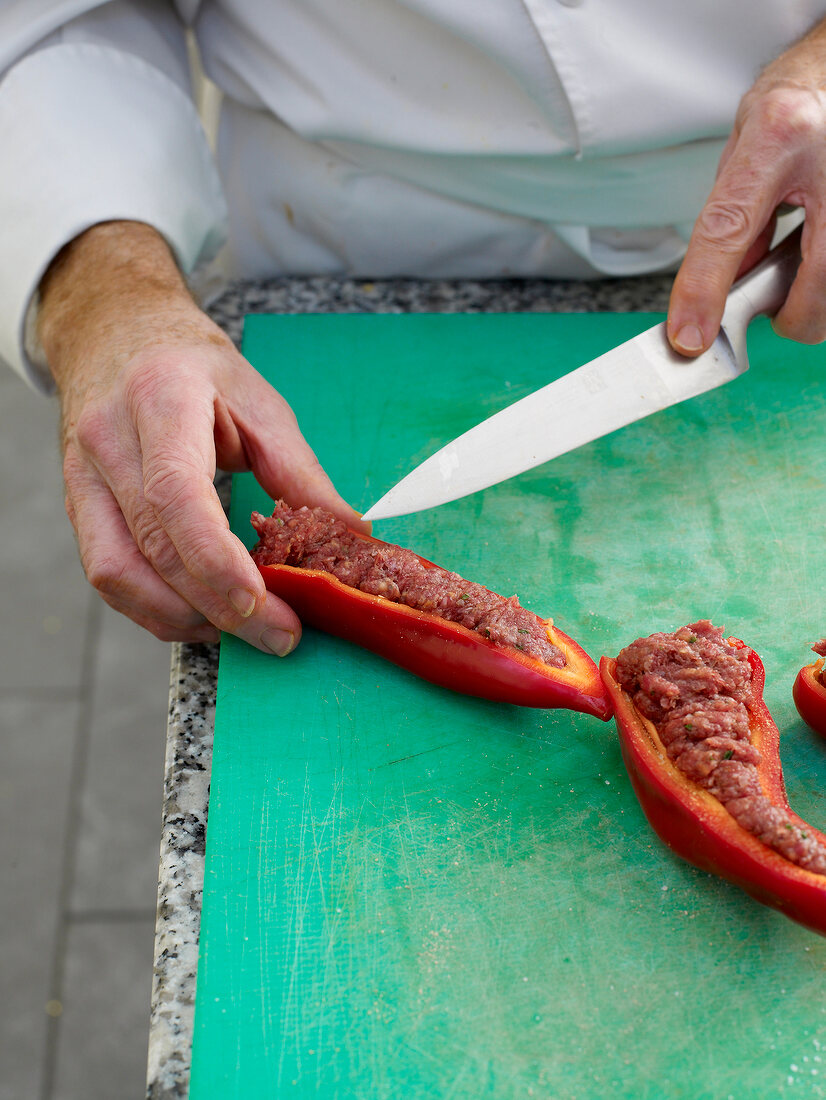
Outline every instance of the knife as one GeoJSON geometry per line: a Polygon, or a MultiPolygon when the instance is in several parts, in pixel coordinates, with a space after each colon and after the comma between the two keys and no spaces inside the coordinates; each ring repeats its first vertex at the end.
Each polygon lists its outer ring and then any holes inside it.
{"type": "Polygon", "coordinates": [[[673,351],[667,339],[664,321],[496,413],[439,450],[408,474],[361,517],[367,521],[404,515],[450,502],[508,479],[651,414],[715,388],[741,375],[748,367],[746,330],[758,314],[774,315],[783,303],[801,261],[799,226],[732,287],[727,300],[720,331],[712,346],[697,358],[687,358],[673,351]]]}

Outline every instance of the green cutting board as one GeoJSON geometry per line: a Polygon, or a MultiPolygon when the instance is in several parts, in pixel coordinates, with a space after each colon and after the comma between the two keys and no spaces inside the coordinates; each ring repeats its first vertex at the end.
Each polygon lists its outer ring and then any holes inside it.
{"type": "MultiPolygon", "coordinates": [[[[282,662],[226,637],[221,650],[191,1085],[191,1100],[313,1097],[328,1100],[645,1097],[820,1097],[826,1095],[826,941],[676,858],[650,832],[624,772],[613,724],[562,711],[536,711],[462,697],[420,681],[378,657],[308,629],[297,651],[282,662]]],[[[778,723],[791,803],[804,818],[825,826],[826,747],[796,717],[790,694],[794,674],[826,627],[820,564],[826,512],[823,352],[782,341],[759,321],[750,331],[751,371],[728,386],[619,431],[507,483],[430,512],[378,524],[375,533],[522,601],[578,639],[596,659],[645,634],[706,616],[753,645],[767,665],[767,700],[778,723]]],[[[246,321],[245,353],[291,402],[312,446],[344,495],[363,510],[427,454],[482,418],[657,321],[654,315],[253,316],[246,321]]],[[[250,510],[270,504],[248,475],[233,484],[232,527],[251,545],[250,510]]]]}

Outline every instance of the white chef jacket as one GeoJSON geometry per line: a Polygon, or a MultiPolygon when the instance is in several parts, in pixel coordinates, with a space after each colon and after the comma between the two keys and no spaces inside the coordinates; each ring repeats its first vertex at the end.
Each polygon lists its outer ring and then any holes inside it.
{"type": "Polygon", "coordinates": [[[148,222],[165,236],[184,272],[197,275],[223,249],[224,269],[243,277],[303,274],[446,277],[629,275],[672,268],[681,259],[693,220],[710,188],[739,100],[763,66],[826,15],[824,0],[364,0],[0,0],[0,356],[41,389],[51,387],[47,369],[23,338],[40,277],[60,247],[94,222],[123,218],[148,222]],[[185,29],[198,41],[205,71],[224,93],[215,160],[191,100],[185,29]]]}

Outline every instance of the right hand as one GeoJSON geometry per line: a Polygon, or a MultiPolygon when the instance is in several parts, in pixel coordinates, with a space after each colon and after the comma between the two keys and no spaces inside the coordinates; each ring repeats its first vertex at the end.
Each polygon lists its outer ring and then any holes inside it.
{"type": "Polygon", "coordinates": [[[696,221],[688,248],[672,289],[667,329],[673,348],[684,355],[695,356],[708,349],[716,338],[731,285],[766,253],[774,233],[776,212],[786,206],[806,209],[801,241],[802,261],[787,298],[771,324],[780,335],[809,344],[826,339],[826,122],[826,19],[764,69],[739,106],[734,127],[722,155],[715,184],[696,221]]]}
{"type": "Polygon", "coordinates": [[[323,505],[357,528],[368,529],[335,490],[302,435],[287,403],[275,392],[191,300],[166,245],[154,231],[137,223],[107,223],[87,231],[56,261],[43,284],[40,326],[44,347],[61,396],[67,512],[75,530],[85,574],[107,603],[165,641],[212,641],[227,630],[262,650],[286,656],[300,640],[301,625],[293,610],[267,590],[247,550],[231,532],[213,484],[216,467],[228,471],[251,470],[267,493],[296,505],[323,505]]]}

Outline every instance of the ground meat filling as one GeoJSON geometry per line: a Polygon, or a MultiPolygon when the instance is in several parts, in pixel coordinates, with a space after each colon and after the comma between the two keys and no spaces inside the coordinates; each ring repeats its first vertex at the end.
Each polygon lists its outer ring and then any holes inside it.
{"type": "Polygon", "coordinates": [[[616,678],[637,709],[655,725],[671,762],[690,779],[718,799],[741,826],[792,863],[821,874],[826,874],[826,846],[791,820],[786,811],[772,804],[761,789],[757,768],[762,756],[750,741],[748,705],[751,699],[751,670],[745,650],[733,648],[723,640],[723,631],[704,619],[672,633],[658,633],[632,643],[617,657],[616,678]]]}
{"type": "Polygon", "coordinates": [[[346,585],[460,624],[476,632],[498,647],[516,649],[555,668],[563,668],[566,663],[565,654],[548,640],[545,623],[537,615],[521,607],[516,596],[506,598],[443,568],[424,566],[412,551],[387,544],[376,544],[351,532],[341,520],[321,508],[292,509],[282,502],[276,502],[272,517],[253,512],[251,521],[260,538],[251,555],[259,565],[281,564],[328,572],[346,585]]]}

